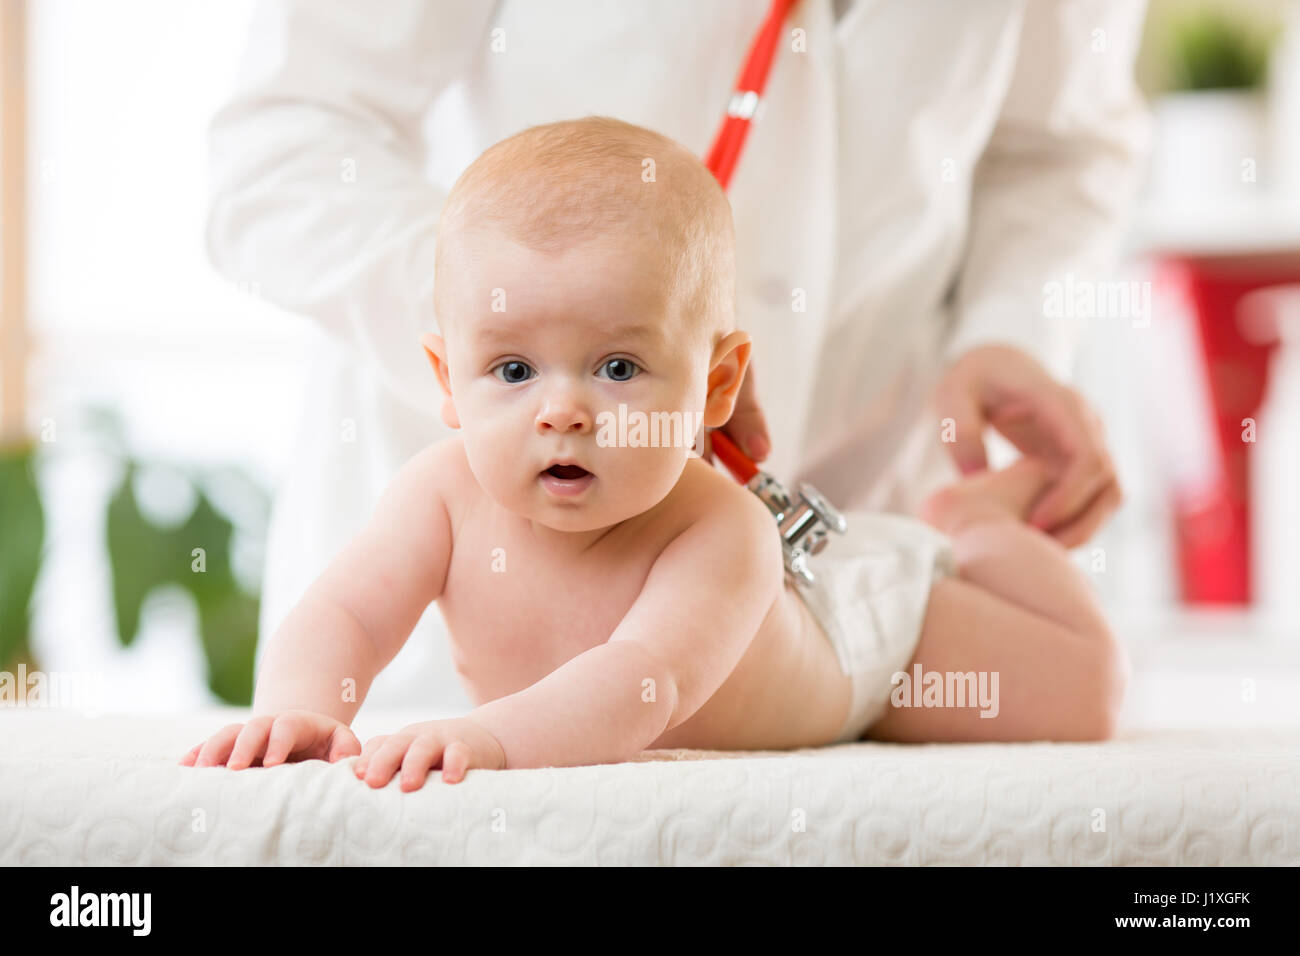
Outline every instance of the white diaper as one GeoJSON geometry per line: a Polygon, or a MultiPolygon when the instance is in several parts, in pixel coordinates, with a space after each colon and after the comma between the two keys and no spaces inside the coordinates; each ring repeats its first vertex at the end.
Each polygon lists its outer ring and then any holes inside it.
{"type": "Polygon", "coordinates": [[[882,715],[890,697],[892,674],[907,670],[920,636],[932,584],[938,578],[956,573],[950,538],[917,518],[879,512],[853,511],[844,513],[848,528],[844,535],[832,534],[824,550],[808,561],[816,582],[795,588],[836,649],[843,670],[852,680],[854,698],[837,742],[855,741],[882,715]]]}

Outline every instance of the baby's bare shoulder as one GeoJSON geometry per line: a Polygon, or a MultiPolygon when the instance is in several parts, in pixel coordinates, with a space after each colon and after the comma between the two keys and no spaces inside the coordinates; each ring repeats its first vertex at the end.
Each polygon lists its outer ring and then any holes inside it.
{"type": "Polygon", "coordinates": [[[468,468],[462,437],[458,432],[427,445],[410,460],[420,462],[422,467],[447,471],[455,469],[468,468]]]}
{"type": "Polygon", "coordinates": [[[743,521],[748,525],[766,529],[773,524],[772,514],[756,495],[717,468],[697,457],[688,461],[683,477],[683,491],[687,494],[697,513],[701,515],[725,514],[732,521],[743,521]]]}
{"type": "Polygon", "coordinates": [[[439,491],[449,504],[463,497],[467,489],[473,485],[473,477],[468,465],[462,438],[458,433],[435,442],[418,451],[403,467],[402,471],[410,473],[411,480],[426,487],[432,487],[439,491]]]}
{"type": "Polygon", "coordinates": [[[411,528],[424,528],[429,520],[437,520],[440,513],[454,533],[461,525],[461,519],[471,501],[475,485],[465,457],[463,444],[458,434],[423,447],[402,465],[385,490],[377,510],[386,519],[411,528]],[[409,516],[408,520],[402,521],[401,515],[409,516]]]}
{"type": "Polygon", "coordinates": [[[733,560],[743,549],[754,551],[763,556],[761,560],[773,560],[780,566],[780,539],[773,515],[756,495],[716,468],[701,459],[690,459],[687,464],[679,490],[688,525],[705,527],[711,536],[710,545],[733,560]]]}

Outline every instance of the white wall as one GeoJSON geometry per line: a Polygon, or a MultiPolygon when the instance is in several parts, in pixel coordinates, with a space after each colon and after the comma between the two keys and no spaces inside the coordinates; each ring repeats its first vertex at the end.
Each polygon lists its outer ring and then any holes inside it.
{"type": "Polygon", "coordinates": [[[166,600],[146,620],[139,644],[121,652],[113,632],[103,525],[104,505],[118,477],[111,464],[85,449],[79,437],[78,412],[91,402],[110,404],[123,414],[132,451],[143,458],[208,465],[236,463],[269,489],[283,464],[283,438],[294,426],[304,376],[298,358],[306,321],[272,309],[215,275],[201,250],[206,198],[206,124],[231,87],[252,4],[203,0],[43,0],[29,5],[30,222],[31,304],[34,344],[29,428],[47,438],[42,478],[48,504],[48,563],[39,587],[33,641],[46,670],[101,671],[113,692],[134,707],[181,708],[208,700],[192,609],[166,600]]]}

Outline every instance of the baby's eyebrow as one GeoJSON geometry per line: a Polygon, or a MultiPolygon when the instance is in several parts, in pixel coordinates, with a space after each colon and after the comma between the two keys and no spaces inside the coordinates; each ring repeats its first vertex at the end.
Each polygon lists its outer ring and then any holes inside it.
{"type": "Polygon", "coordinates": [[[637,324],[610,331],[607,336],[611,338],[657,342],[663,338],[663,332],[661,326],[654,324],[637,324]]]}
{"type": "MultiPolygon", "coordinates": [[[[650,323],[636,323],[612,328],[603,324],[598,326],[598,332],[593,335],[593,340],[604,341],[632,341],[652,343],[661,343],[665,337],[661,325],[650,323]]],[[[483,324],[474,330],[473,335],[474,340],[485,345],[518,341],[520,334],[518,327],[500,324],[483,324]]]]}

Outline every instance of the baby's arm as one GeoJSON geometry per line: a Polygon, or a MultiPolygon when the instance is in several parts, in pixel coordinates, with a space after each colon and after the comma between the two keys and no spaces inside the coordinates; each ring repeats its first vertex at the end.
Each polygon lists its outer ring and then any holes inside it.
{"type": "Polygon", "coordinates": [[[349,723],[361,705],[373,679],[400,650],[428,605],[441,594],[451,552],[450,520],[439,487],[438,449],[435,445],[420,452],[404,465],[381,497],[366,527],[334,558],[274,634],[264,658],[256,687],[253,712],[262,713],[296,708],[317,711],[349,723]],[[355,681],[354,694],[344,695],[345,681],[355,681]]]}
{"type": "Polygon", "coordinates": [[[467,717],[491,733],[504,749],[507,767],[568,766],[622,761],[638,754],[666,731],[685,721],[709,699],[735,668],[782,588],[783,569],[779,538],[771,516],[760,500],[748,494],[721,496],[718,506],[675,538],[656,559],[640,594],[608,642],[580,654],[532,686],[479,707],[467,717]]]}
{"type": "Polygon", "coordinates": [[[438,446],[431,446],[407,461],[384,492],[365,528],[340,551],[272,635],[258,674],[253,707],[254,717],[246,724],[230,724],[190,751],[180,762],[197,766],[226,764],[231,770],[247,767],[260,758],[266,767],[287,759],[336,758],[361,752],[348,726],[362,703],[374,678],[399,651],[427,606],[441,594],[451,552],[451,527],[439,481],[445,465],[438,446]]]}

